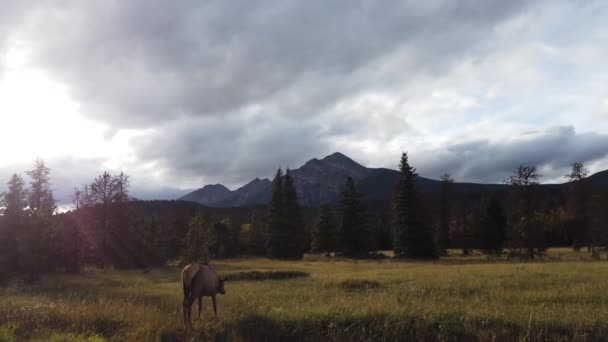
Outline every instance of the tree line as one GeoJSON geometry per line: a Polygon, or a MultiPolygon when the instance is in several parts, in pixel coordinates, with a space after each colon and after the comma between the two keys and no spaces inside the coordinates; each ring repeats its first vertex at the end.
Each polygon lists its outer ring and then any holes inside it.
{"type": "MultiPolygon", "coordinates": [[[[399,164],[399,178],[391,201],[390,226],[394,256],[398,258],[434,259],[447,254],[449,250],[460,250],[465,255],[475,249],[494,257],[505,254],[509,257],[532,259],[543,255],[550,244],[559,241],[576,249],[585,248],[595,256],[608,244],[607,218],[608,188],[593,189],[586,180],[589,174],[588,169],[580,162],[572,163],[572,170],[566,177],[567,183],[563,192],[554,196],[545,196],[539,182],[542,176],[535,165],[519,166],[506,181],[508,188],[506,197],[496,193],[485,194],[481,200],[472,203],[461,198],[453,191],[454,179],[448,174],[442,175],[436,211],[428,210],[428,196],[418,188],[416,170],[409,162],[407,153],[403,153],[399,164]]],[[[362,200],[363,195],[356,192],[352,179],[347,179],[341,198],[341,206],[335,210],[325,204],[320,207],[318,217],[312,232],[312,251],[354,257],[366,256],[376,248],[374,237],[384,227],[375,225],[373,220],[368,220],[362,200]]]]}
{"type": "Polygon", "coordinates": [[[73,211],[58,213],[51,185],[50,169],[40,160],[36,160],[31,170],[25,172],[27,179],[16,173],[8,181],[8,190],[0,196],[0,279],[15,276],[34,281],[45,272],[64,271],[79,272],[84,266],[130,268],[140,268],[161,265],[172,260],[207,262],[211,258],[220,258],[246,254],[299,260],[305,252],[358,258],[378,256],[377,250],[392,249],[396,258],[434,259],[459,249],[465,255],[476,249],[490,256],[505,255],[531,259],[542,255],[553,241],[565,242],[576,249],[585,248],[596,256],[608,241],[606,231],[608,194],[605,189],[592,189],[585,180],[590,174],[582,163],[573,163],[565,191],[557,196],[544,196],[539,183],[541,175],[535,166],[519,166],[507,180],[508,196],[489,193],[474,203],[459,199],[453,188],[454,179],[448,174],[442,176],[437,203],[429,203],[429,196],[418,187],[416,169],[410,164],[407,153],[402,153],[399,166],[399,179],[395,185],[389,214],[367,209],[365,195],[358,191],[354,180],[350,177],[345,180],[338,202],[321,204],[313,221],[308,219],[299,204],[294,180],[289,171],[278,169],[273,180],[271,199],[267,206],[252,210],[245,219],[235,220],[229,216],[213,217],[204,209],[176,203],[170,210],[162,215],[141,210],[142,204],[129,195],[130,178],[123,173],[113,174],[105,172],[83,186],[73,190],[73,211]]]}

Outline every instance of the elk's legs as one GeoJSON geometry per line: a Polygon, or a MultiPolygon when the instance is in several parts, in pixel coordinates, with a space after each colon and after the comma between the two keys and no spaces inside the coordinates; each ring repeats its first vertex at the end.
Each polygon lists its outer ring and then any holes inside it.
{"type": "Polygon", "coordinates": [[[199,296],[198,301],[198,318],[200,321],[201,317],[202,300],[202,296],[199,296]]]}
{"type": "Polygon", "coordinates": [[[215,317],[218,318],[216,302],[216,296],[215,295],[213,296],[212,297],[213,306],[215,317]]]}

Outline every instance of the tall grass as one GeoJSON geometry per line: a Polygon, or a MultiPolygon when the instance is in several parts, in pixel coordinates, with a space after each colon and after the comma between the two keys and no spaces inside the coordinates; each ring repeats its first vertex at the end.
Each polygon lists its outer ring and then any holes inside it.
{"type": "Polygon", "coordinates": [[[599,340],[608,336],[608,262],[587,260],[585,252],[576,253],[561,249],[551,251],[548,262],[523,263],[487,261],[480,257],[452,257],[436,262],[408,262],[389,260],[368,261],[362,260],[330,259],[314,256],[298,262],[261,259],[235,259],[213,263],[220,273],[229,277],[226,287],[227,295],[218,298],[220,319],[214,320],[209,299],[204,300],[203,319],[195,322],[195,330],[187,337],[180,314],[182,295],[178,269],[169,267],[144,273],[140,271],[87,271],[80,275],[57,275],[45,277],[40,284],[27,285],[14,282],[0,289],[0,341],[15,339],[37,339],[63,341],[87,339],[91,341],[114,340],[152,341],[193,339],[198,340],[385,340],[477,340],[482,341],[599,340]]]}

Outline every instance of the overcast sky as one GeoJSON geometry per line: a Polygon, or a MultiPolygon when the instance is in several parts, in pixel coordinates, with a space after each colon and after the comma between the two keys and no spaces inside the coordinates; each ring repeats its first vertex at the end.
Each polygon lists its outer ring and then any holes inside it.
{"type": "Polygon", "coordinates": [[[366,166],[396,168],[401,150],[407,151],[422,176],[436,178],[447,170],[459,181],[500,182],[519,164],[538,164],[547,181],[561,181],[571,162],[583,160],[593,172],[608,169],[608,1],[283,1],[167,1],[163,0],[47,1],[21,0],[0,3],[0,189],[12,173],[27,170],[37,156],[50,166],[58,200],[66,202],[73,187],[87,182],[104,170],[123,170],[132,177],[132,194],[142,198],[172,198],[208,183],[222,183],[234,189],[257,176],[268,177],[279,166],[297,167],[306,161],[338,150],[366,166]]]}

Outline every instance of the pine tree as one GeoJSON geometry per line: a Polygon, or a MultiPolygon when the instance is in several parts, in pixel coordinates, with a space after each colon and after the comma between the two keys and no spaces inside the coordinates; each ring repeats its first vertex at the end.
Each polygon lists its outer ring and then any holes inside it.
{"type": "Polygon", "coordinates": [[[230,220],[226,218],[221,221],[214,224],[211,232],[211,236],[209,248],[210,254],[214,257],[220,258],[224,258],[236,255],[236,251],[237,247],[236,242],[233,235],[232,224],[230,220]]]}
{"type": "Polygon", "coordinates": [[[268,237],[266,218],[266,214],[259,210],[255,210],[251,216],[250,232],[246,242],[247,247],[246,250],[250,253],[254,255],[264,255],[266,252],[266,248],[268,237]]]}
{"type": "Polygon", "coordinates": [[[596,253],[597,240],[592,232],[590,223],[589,212],[591,206],[590,199],[591,194],[586,184],[585,180],[589,172],[582,162],[577,162],[572,164],[572,168],[571,173],[565,176],[568,180],[565,194],[566,202],[566,210],[568,222],[573,240],[574,249],[578,249],[585,244],[591,252],[596,253]]]}
{"type": "Polygon", "coordinates": [[[137,220],[134,223],[138,239],[137,244],[137,250],[140,257],[146,261],[144,267],[151,266],[161,266],[166,260],[167,255],[166,246],[162,241],[163,233],[163,225],[157,217],[151,216],[153,217],[141,217],[137,220]]]}
{"type": "Polygon", "coordinates": [[[361,201],[362,195],[356,189],[354,181],[351,177],[348,177],[341,193],[341,204],[340,211],[341,219],[339,231],[339,250],[343,256],[352,257],[363,257],[368,256],[371,249],[371,237],[365,221],[365,209],[361,201]]]}
{"type": "Polygon", "coordinates": [[[441,178],[440,201],[439,213],[438,242],[439,252],[443,255],[447,253],[447,249],[450,248],[449,229],[451,218],[451,199],[452,185],[454,180],[449,173],[445,173],[441,178]]]}
{"type": "Polygon", "coordinates": [[[182,259],[183,263],[199,262],[205,264],[209,264],[209,250],[211,225],[207,216],[199,211],[192,218],[189,224],[189,229],[186,235],[185,242],[185,246],[182,259]]]}
{"type": "Polygon", "coordinates": [[[30,189],[28,195],[28,223],[23,227],[22,242],[20,245],[23,265],[26,276],[29,280],[36,280],[45,271],[49,271],[59,266],[55,263],[59,260],[60,253],[59,240],[59,235],[55,225],[53,216],[56,210],[56,205],[51,188],[50,175],[50,169],[46,167],[43,160],[36,159],[32,170],[25,172],[30,178],[30,189]]]}
{"type": "Polygon", "coordinates": [[[269,257],[276,258],[280,258],[284,255],[282,243],[285,240],[284,235],[286,235],[284,218],[285,216],[285,208],[283,192],[283,174],[280,168],[277,171],[273,180],[273,188],[270,202],[268,206],[268,228],[267,253],[269,257]]]}
{"type": "Polygon", "coordinates": [[[337,227],[335,218],[331,208],[328,204],[322,204],[319,209],[319,213],[312,231],[312,251],[316,253],[324,253],[328,256],[336,250],[337,240],[337,227]]]}
{"type": "Polygon", "coordinates": [[[423,258],[437,258],[438,254],[434,230],[424,223],[424,215],[422,201],[415,185],[417,175],[415,169],[409,163],[407,153],[403,153],[401,158],[400,167],[400,177],[395,190],[395,195],[393,203],[394,251],[396,257],[423,258]]]}
{"type": "Polygon", "coordinates": [[[504,246],[506,235],[506,227],[507,219],[500,201],[495,197],[491,197],[489,200],[484,202],[482,206],[482,212],[480,236],[481,240],[481,249],[485,254],[494,255],[500,255],[504,246]]]}
{"type": "Polygon", "coordinates": [[[284,175],[279,167],[273,181],[273,189],[271,199],[268,208],[268,219],[267,224],[268,238],[267,255],[273,258],[301,259],[303,254],[304,227],[300,211],[296,190],[291,176],[288,169],[284,175]]]}
{"type": "Polygon", "coordinates": [[[532,259],[537,255],[543,254],[546,249],[543,228],[539,219],[539,195],[538,180],[541,176],[538,172],[536,166],[520,166],[514,172],[507,182],[510,187],[510,202],[512,207],[511,214],[508,220],[508,229],[512,254],[521,254],[523,251],[527,257],[532,259]]]}
{"type": "Polygon", "coordinates": [[[110,234],[109,232],[110,226],[109,222],[111,217],[111,208],[114,197],[114,188],[115,188],[112,177],[107,171],[97,177],[89,187],[90,191],[88,199],[94,211],[97,223],[96,228],[96,232],[98,244],[97,248],[100,260],[100,264],[101,268],[104,268],[106,263],[111,260],[110,245],[110,234]]]}
{"type": "Polygon", "coordinates": [[[8,192],[2,194],[0,204],[0,211],[2,214],[2,227],[0,227],[0,279],[9,277],[19,272],[19,267],[21,264],[21,257],[19,253],[19,244],[21,239],[19,237],[26,223],[26,216],[25,211],[27,204],[27,192],[25,188],[25,183],[22,177],[17,174],[13,174],[8,184],[8,192]]]}
{"type": "Polygon", "coordinates": [[[93,213],[95,220],[95,232],[98,258],[100,259],[99,267],[104,268],[107,263],[111,263],[118,267],[126,268],[136,266],[144,266],[145,262],[139,255],[137,251],[138,239],[136,225],[132,220],[133,216],[129,211],[129,203],[130,199],[128,194],[129,178],[124,173],[114,176],[107,172],[98,176],[88,188],[88,193],[84,193],[83,197],[93,213]]]}
{"type": "Polygon", "coordinates": [[[43,160],[37,159],[34,163],[34,168],[26,173],[31,179],[30,184],[30,188],[28,198],[28,202],[29,210],[33,212],[41,212],[45,215],[50,215],[54,214],[56,207],[51,188],[50,177],[50,169],[46,167],[43,160]]]}
{"type": "Polygon", "coordinates": [[[303,256],[305,235],[304,224],[302,218],[300,206],[293,179],[288,168],[287,168],[283,181],[284,221],[287,234],[284,237],[284,257],[294,259],[301,259],[303,256]]]}

